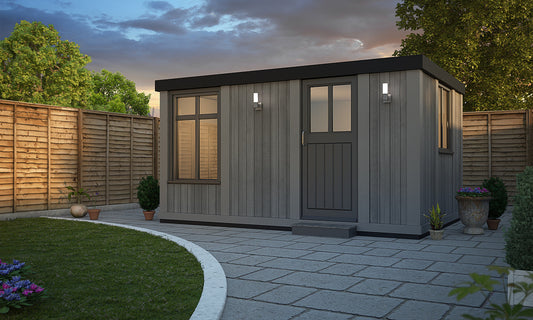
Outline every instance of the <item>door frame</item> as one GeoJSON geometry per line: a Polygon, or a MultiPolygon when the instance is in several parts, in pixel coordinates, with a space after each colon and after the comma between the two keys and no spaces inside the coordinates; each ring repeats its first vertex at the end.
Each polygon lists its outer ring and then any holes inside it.
{"type": "MultiPolygon", "coordinates": [[[[358,168],[357,163],[358,154],[357,131],[357,111],[358,107],[357,79],[356,75],[346,77],[326,78],[302,80],[301,91],[301,128],[300,161],[301,168],[300,171],[301,182],[300,189],[300,219],[305,220],[337,221],[342,222],[357,222],[358,218],[358,191],[357,172],[358,168]],[[351,84],[351,133],[343,132],[336,133],[344,136],[350,140],[351,144],[351,210],[317,209],[312,209],[311,213],[307,208],[307,182],[306,171],[308,166],[305,162],[307,149],[307,141],[310,128],[310,88],[318,86],[341,85],[344,84],[351,84]]],[[[328,120],[328,127],[332,129],[332,110],[328,110],[329,115],[328,120]]],[[[327,142],[327,140],[321,137],[317,139],[327,142]]]]}

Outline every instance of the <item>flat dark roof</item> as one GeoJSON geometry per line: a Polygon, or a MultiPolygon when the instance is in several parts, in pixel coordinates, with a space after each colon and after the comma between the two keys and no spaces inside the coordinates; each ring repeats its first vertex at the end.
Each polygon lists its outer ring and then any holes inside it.
{"type": "Polygon", "coordinates": [[[228,73],[159,80],[155,80],[155,91],[165,91],[195,89],[224,86],[227,85],[236,85],[282,81],[348,76],[359,74],[377,73],[412,70],[421,70],[436,79],[462,94],[466,93],[464,84],[426,57],[422,55],[408,56],[352,61],[282,68],[228,73]]]}

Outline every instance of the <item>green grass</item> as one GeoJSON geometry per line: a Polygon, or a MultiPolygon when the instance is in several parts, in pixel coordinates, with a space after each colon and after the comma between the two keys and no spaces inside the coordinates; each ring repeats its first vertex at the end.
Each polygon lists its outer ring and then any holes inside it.
{"type": "Polygon", "coordinates": [[[14,258],[30,265],[32,273],[27,278],[46,289],[48,298],[35,305],[18,310],[12,310],[6,315],[1,315],[3,319],[189,319],[197,305],[201,295],[203,284],[203,275],[201,267],[197,260],[183,248],[172,242],[152,235],[128,229],[82,222],[36,218],[0,221],[0,259],[4,262],[11,263],[14,258]]]}

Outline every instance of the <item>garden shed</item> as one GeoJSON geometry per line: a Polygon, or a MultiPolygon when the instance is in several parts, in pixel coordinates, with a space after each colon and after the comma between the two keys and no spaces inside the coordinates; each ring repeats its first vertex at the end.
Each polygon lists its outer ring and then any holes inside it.
{"type": "Polygon", "coordinates": [[[333,63],[159,80],[154,83],[160,94],[161,120],[161,140],[160,175],[161,195],[160,222],[181,222],[293,229],[299,232],[321,235],[353,235],[354,226],[359,234],[373,234],[420,237],[429,230],[423,214],[438,203],[447,214],[446,222],[458,219],[457,206],[454,196],[462,181],[462,99],[464,85],[426,57],[420,55],[333,63]]]}

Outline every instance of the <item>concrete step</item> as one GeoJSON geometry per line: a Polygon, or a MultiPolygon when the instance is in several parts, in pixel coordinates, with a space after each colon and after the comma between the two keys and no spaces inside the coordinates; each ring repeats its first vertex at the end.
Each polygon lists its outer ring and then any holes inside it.
{"type": "Polygon", "coordinates": [[[292,234],[297,235],[319,236],[322,237],[346,238],[350,238],[356,235],[356,224],[354,223],[321,222],[300,222],[302,223],[297,223],[291,226],[292,230],[292,234]]]}

